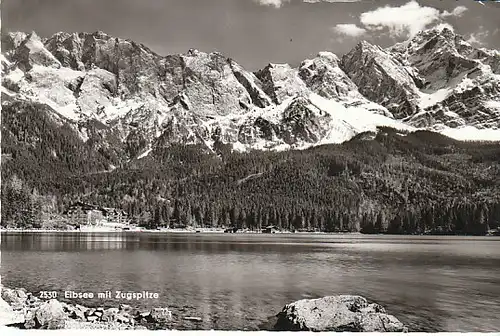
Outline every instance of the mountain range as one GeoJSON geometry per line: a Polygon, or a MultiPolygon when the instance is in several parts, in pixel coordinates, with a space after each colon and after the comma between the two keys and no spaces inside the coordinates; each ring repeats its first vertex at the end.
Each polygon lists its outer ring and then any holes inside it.
{"type": "Polygon", "coordinates": [[[113,147],[123,161],[144,157],[156,147],[174,143],[201,144],[211,151],[218,144],[230,144],[233,149],[241,151],[252,149],[273,150],[300,149],[323,144],[344,142],[363,132],[376,130],[378,126],[388,126],[407,132],[423,129],[435,131],[461,140],[500,140],[500,52],[474,47],[447,28],[421,31],[409,40],[385,49],[363,41],[341,58],[330,52],[320,52],[315,58],[304,60],[296,69],[287,64],[269,64],[258,72],[247,71],[234,60],[216,52],[207,53],[192,49],[185,54],[160,56],[142,44],[101,33],[58,33],[48,38],[41,38],[35,33],[7,33],[2,38],[2,104],[4,109],[16,104],[42,104],[52,120],[69,125],[84,142],[90,141],[101,147],[113,147]]]}

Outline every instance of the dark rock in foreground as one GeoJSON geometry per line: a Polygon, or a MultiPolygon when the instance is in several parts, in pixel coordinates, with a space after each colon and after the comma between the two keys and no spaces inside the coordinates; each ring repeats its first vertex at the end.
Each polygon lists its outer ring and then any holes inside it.
{"type": "Polygon", "coordinates": [[[306,299],[297,301],[286,305],[281,312],[277,314],[277,320],[274,326],[274,330],[279,331],[352,331],[375,332],[406,332],[407,328],[395,317],[386,313],[385,309],[381,306],[375,303],[369,304],[365,298],[360,296],[346,295],[340,295],[338,296],[330,296],[317,299],[306,299]]]}

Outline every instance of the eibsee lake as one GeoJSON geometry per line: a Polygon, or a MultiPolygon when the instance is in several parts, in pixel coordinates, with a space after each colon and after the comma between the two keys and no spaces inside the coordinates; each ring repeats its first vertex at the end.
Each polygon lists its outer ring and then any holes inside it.
{"type": "Polygon", "coordinates": [[[140,300],[92,299],[74,300],[85,305],[116,306],[120,301],[144,309],[155,306],[168,306],[178,318],[174,328],[258,330],[260,325],[277,312],[286,304],[299,299],[341,294],[358,294],[383,305],[392,314],[408,325],[411,331],[500,331],[500,237],[461,237],[295,234],[132,233],[8,233],[1,234],[1,275],[3,284],[12,287],[22,287],[37,294],[41,290],[58,292],[58,299],[62,299],[66,290],[81,292],[125,291],[132,292],[147,291],[159,293],[159,299],[140,300]],[[201,322],[183,321],[183,315],[203,318],[201,322]]]}

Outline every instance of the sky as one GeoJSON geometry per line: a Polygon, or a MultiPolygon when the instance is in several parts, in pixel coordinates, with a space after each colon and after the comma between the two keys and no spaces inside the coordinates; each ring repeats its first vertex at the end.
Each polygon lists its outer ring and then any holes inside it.
{"type": "Polygon", "coordinates": [[[471,0],[244,0],[3,0],[1,4],[2,32],[18,31],[35,32],[44,38],[60,31],[73,32],[92,32],[100,30],[113,36],[130,39],[144,44],[161,55],[184,53],[193,48],[207,52],[218,51],[234,59],[244,67],[253,71],[264,67],[269,63],[289,63],[294,66],[324,50],[333,52],[340,57],[362,40],[386,47],[409,38],[422,29],[446,25],[476,45],[500,50],[500,4],[486,1],[482,3],[471,0]]]}

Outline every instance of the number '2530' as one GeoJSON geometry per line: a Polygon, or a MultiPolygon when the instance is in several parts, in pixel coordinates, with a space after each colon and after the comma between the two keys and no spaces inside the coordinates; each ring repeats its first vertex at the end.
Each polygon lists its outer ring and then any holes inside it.
{"type": "Polygon", "coordinates": [[[39,298],[42,299],[50,299],[57,298],[57,291],[40,291],[39,298]]]}

